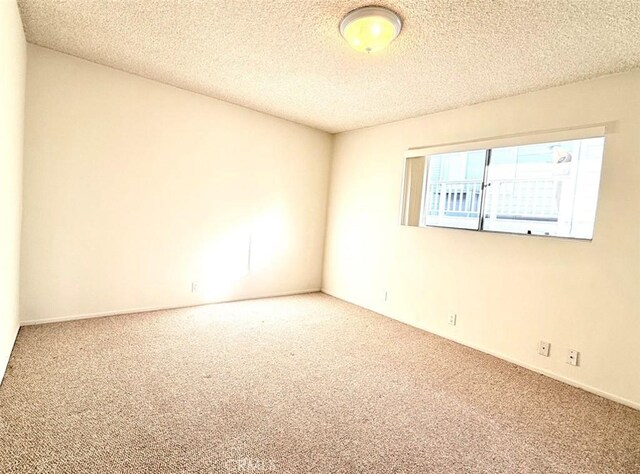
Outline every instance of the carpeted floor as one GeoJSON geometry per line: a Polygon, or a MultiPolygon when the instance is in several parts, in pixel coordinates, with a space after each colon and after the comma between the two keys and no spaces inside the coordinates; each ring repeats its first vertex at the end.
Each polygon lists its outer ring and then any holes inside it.
{"type": "Polygon", "coordinates": [[[20,331],[0,395],[0,472],[113,473],[225,473],[229,472],[326,473],[640,473],[640,412],[639,412],[322,294],[311,294],[27,327],[20,331]]]}

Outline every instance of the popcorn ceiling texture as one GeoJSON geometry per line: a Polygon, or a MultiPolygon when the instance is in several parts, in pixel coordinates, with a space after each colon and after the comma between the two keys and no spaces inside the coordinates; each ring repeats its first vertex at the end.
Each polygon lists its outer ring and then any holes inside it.
{"type": "Polygon", "coordinates": [[[139,75],[332,132],[338,132],[398,120],[640,67],[640,0],[417,0],[368,2],[360,0],[232,0],[223,1],[165,0],[112,1],[98,0],[18,0],[28,41],[36,44],[139,75]],[[372,3],[392,8],[404,19],[403,33],[383,53],[366,55],[351,50],[339,34],[338,24],[348,11],[372,3]]]}
{"type": "Polygon", "coordinates": [[[248,472],[348,474],[363,473],[530,473],[637,474],[640,470],[640,412],[320,293],[144,313],[21,328],[0,395],[0,473],[221,473],[248,472]]]}

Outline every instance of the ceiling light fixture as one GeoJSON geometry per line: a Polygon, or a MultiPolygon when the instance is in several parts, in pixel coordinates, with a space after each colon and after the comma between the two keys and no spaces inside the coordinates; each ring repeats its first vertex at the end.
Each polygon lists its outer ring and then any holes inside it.
{"type": "Polygon", "coordinates": [[[360,52],[366,52],[368,53],[378,51],[384,48],[397,37],[401,30],[402,22],[397,14],[385,8],[368,6],[354,10],[346,15],[340,24],[340,31],[342,35],[352,48],[360,52]]]}

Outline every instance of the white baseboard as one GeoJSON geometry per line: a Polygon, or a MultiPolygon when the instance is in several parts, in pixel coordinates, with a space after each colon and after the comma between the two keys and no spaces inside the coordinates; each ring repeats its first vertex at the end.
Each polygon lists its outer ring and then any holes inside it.
{"type": "Polygon", "coordinates": [[[312,288],[265,294],[242,298],[201,302],[191,305],[167,306],[141,307],[108,311],[70,315],[21,321],[20,326],[36,325],[43,324],[94,318],[127,314],[165,310],[185,308],[201,306],[212,304],[225,303],[275,297],[288,296],[320,292],[320,288],[312,288]]]}
{"type": "Polygon", "coordinates": [[[578,381],[537,366],[522,361],[512,357],[476,344],[463,339],[459,338],[430,329],[425,328],[411,323],[400,320],[389,315],[386,315],[360,304],[354,303],[323,288],[321,292],[333,297],[343,300],[351,304],[355,304],[371,311],[399,322],[447,339],[514,364],[556,380],[616,402],[640,411],[640,403],[624,398],[578,381]]]}
{"type": "Polygon", "coordinates": [[[13,341],[6,351],[3,351],[3,353],[0,353],[0,384],[1,384],[5,374],[10,358],[17,336],[20,327],[21,326],[17,325],[14,332],[13,337],[13,341]]]}

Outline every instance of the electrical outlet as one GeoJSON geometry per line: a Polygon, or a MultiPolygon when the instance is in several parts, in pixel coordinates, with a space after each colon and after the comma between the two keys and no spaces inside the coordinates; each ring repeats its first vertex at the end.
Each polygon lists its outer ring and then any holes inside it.
{"type": "Polygon", "coordinates": [[[540,341],[538,345],[538,354],[543,355],[541,356],[549,357],[550,348],[550,344],[549,343],[544,341],[540,341]]]}
{"type": "Polygon", "coordinates": [[[192,282],[192,284],[191,289],[192,293],[196,293],[198,290],[198,283],[196,282],[192,282]]]}
{"type": "Polygon", "coordinates": [[[449,317],[449,324],[455,326],[457,321],[457,315],[455,314],[451,314],[449,317]]]}
{"type": "Polygon", "coordinates": [[[566,363],[574,366],[578,366],[578,364],[579,352],[575,350],[571,349],[568,349],[566,363]]]}
{"type": "Polygon", "coordinates": [[[384,296],[384,301],[386,302],[388,299],[388,291],[385,291],[384,296]]]}

